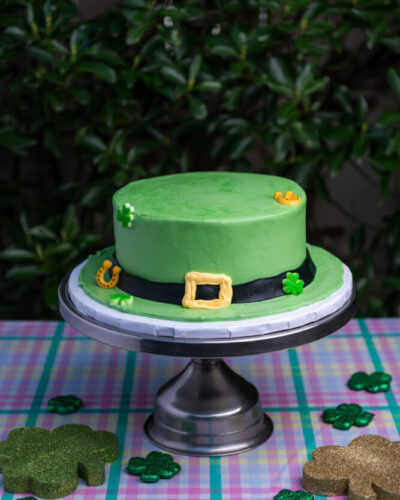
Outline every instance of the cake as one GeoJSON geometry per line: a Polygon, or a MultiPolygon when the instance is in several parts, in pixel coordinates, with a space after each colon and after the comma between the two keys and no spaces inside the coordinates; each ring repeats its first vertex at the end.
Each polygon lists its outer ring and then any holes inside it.
{"type": "Polygon", "coordinates": [[[112,202],[115,245],[99,251],[76,269],[71,277],[69,290],[72,301],[82,313],[120,325],[135,322],[170,325],[172,334],[176,333],[176,323],[181,322],[180,332],[188,327],[222,325],[251,320],[264,326],[284,317],[295,322],[314,320],[339,308],[349,299],[352,287],[351,273],[341,261],[327,251],[306,243],[306,193],[295,181],[277,176],[227,172],[194,172],[150,178],[129,183],[114,194],[112,202]]]}

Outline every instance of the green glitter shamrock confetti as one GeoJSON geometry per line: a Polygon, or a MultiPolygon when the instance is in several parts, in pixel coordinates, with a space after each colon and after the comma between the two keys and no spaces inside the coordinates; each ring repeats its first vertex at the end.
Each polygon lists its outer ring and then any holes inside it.
{"type": "Polygon", "coordinates": [[[57,413],[63,415],[76,412],[80,408],[83,406],[83,401],[76,396],[72,395],[66,396],[59,396],[49,399],[48,404],[47,411],[51,413],[57,413]]]}
{"type": "Polygon", "coordinates": [[[274,500],[314,500],[314,497],[311,493],[301,490],[296,491],[292,491],[287,489],[282,489],[278,494],[274,496],[274,500]]]}
{"type": "Polygon", "coordinates": [[[126,308],[133,303],[133,296],[129,294],[120,293],[118,294],[114,294],[110,296],[108,300],[110,304],[115,306],[119,306],[124,309],[126,308]]]}
{"type": "Polygon", "coordinates": [[[284,293],[289,294],[291,294],[297,296],[301,294],[303,292],[304,282],[303,280],[299,279],[299,275],[300,274],[296,273],[287,272],[286,276],[288,276],[286,278],[282,280],[283,289],[284,293]]]}
{"type": "Polygon", "coordinates": [[[78,487],[78,477],[84,479],[89,486],[97,486],[103,484],[105,480],[104,464],[114,461],[118,456],[118,439],[116,435],[110,432],[102,431],[94,431],[88,426],[76,424],[69,424],[58,427],[52,431],[36,427],[17,428],[10,432],[6,441],[0,441],[0,470],[3,474],[4,489],[11,493],[30,493],[43,498],[61,498],[70,494],[78,487]]]}
{"type": "Polygon", "coordinates": [[[332,423],[334,428],[342,430],[349,430],[353,425],[361,427],[367,426],[371,422],[374,417],[374,414],[363,410],[362,407],[357,404],[347,404],[343,403],[335,408],[330,408],[325,410],[322,415],[322,418],[325,423],[332,423]]]}
{"type": "Polygon", "coordinates": [[[131,204],[127,203],[126,203],[122,205],[122,207],[118,209],[117,218],[118,221],[122,222],[122,226],[125,228],[130,228],[133,226],[134,216],[134,208],[131,204]]]}
{"type": "Polygon", "coordinates": [[[37,500],[35,497],[31,496],[27,497],[24,497],[17,500],[37,500]]]}
{"type": "Polygon", "coordinates": [[[371,393],[386,392],[390,390],[390,385],[392,380],[392,376],[383,372],[375,372],[371,374],[368,374],[364,372],[357,372],[353,374],[348,382],[348,387],[352,390],[356,391],[365,390],[371,393]]]}
{"type": "Polygon", "coordinates": [[[155,451],[148,453],[147,458],[137,457],[133,457],[128,461],[127,471],[133,475],[140,475],[141,482],[152,483],[157,482],[160,478],[165,479],[170,479],[180,472],[181,468],[179,464],[175,463],[172,456],[168,454],[155,451]]]}

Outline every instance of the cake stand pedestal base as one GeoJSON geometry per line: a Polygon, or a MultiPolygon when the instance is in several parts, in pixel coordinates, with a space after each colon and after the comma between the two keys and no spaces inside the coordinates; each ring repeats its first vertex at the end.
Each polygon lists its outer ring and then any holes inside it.
{"type": "Polygon", "coordinates": [[[150,416],[145,425],[145,433],[155,444],[170,451],[187,455],[221,456],[243,452],[253,448],[267,440],[273,432],[272,421],[262,412],[257,389],[242,377],[230,369],[222,359],[194,359],[185,367],[183,371],[160,388],[156,397],[154,414],[150,416]]]}
{"type": "MultiPolygon", "coordinates": [[[[117,348],[163,355],[188,357],[193,359],[183,371],[164,385],[157,394],[154,414],[146,421],[145,430],[151,441],[168,450],[188,455],[218,456],[239,453],[255,447],[268,439],[273,429],[272,422],[261,410],[258,393],[255,387],[228,367],[222,357],[243,356],[271,352],[303,345],[327,336],[340,328],[350,320],[356,309],[356,291],[353,285],[348,299],[344,305],[327,316],[315,321],[293,328],[251,336],[232,338],[180,338],[152,335],[142,332],[140,323],[136,324],[139,331],[128,330],[101,322],[78,311],[68,293],[69,274],[60,283],[59,294],[60,313],[73,328],[96,340],[117,348]]],[[[203,329],[207,331],[207,321],[203,329]]]]}

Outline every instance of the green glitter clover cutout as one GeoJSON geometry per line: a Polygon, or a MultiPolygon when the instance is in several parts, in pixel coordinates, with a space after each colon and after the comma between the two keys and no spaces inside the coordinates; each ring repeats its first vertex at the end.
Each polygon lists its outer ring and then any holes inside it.
{"type": "Polygon", "coordinates": [[[310,493],[302,490],[294,491],[286,489],[282,489],[278,494],[274,496],[274,500],[314,500],[314,496],[310,493]]]}
{"type": "Polygon", "coordinates": [[[73,413],[83,406],[83,401],[75,395],[68,395],[66,396],[59,396],[52,398],[48,401],[48,405],[47,410],[50,413],[57,413],[63,415],[73,413]]]}
{"type": "Polygon", "coordinates": [[[301,294],[303,292],[304,282],[303,280],[299,279],[299,274],[297,273],[287,272],[286,277],[286,278],[282,280],[283,289],[284,293],[289,294],[291,294],[297,296],[301,294]]]}
{"type": "Polygon", "coordinates": [[[173,461],[173,457],[169,454],[153,451],[148,454],[146,458],[138,457],[133,457],[129,460],[127,468],[128,473],[139,476],[142,481],[146,483],[152,483],[156,482],[160,479],[170,479],[180,472],[181,466],[173,461]]]}
{"type": "Polygon", "coordinates": [[[120,294],[115,294],[111,295],[108,299],[110,305],[122,307],[120,308],[125,309],[134,302],[133,296],[129,294],[119,293],[120,294]]]}
{"type": "Polygon", "coordinates": [[[362,407],[357,404],[347,404],[343,403],[335,408],[329,408],[325,410],[322,415],[322,418],[325,423],[333,424],[334,428],[342,430],[348,430],[354,425],[360,427],[366,426],[374,419],[374,414],[363,410],[362,407]]]}
{"type": "Polygon", "coordinates": [[[364,372],[355,372],[351,377],[347,384],[350,389],[356,391],[366,390],[366,391],[371,393],[386,392],[390,390],[390,385],[392,380],[392,376],[383,372],[375,372],[371,374],[368,374],[364,372]]]}
{"type": "Polygon", "coordinates": [[[118,209],[117,218],[117,220],[121,222],[123,228],[130,228],[133,226],[134,216],[134,208],[131,204],[127,203],[124,203],[121,208],[118,209]]]}
{"type": "Polygon", "coordinates": [[[39,497],[52,499],[64,497],[72,493],[78,487],[78,478],[84,479],[89,486],[99,486],[105,482],[105,465],[115,460],[119,454],[117,436],[111,432],[101,431],[94,431],[88,426],[77,424],[68,424],[56,428],[52,431],[36,427],[16,428],[9,433],[7,440],[0,442],[0,471],[3,475],[4,489],[11,493],[30,493],[39,497]]]}

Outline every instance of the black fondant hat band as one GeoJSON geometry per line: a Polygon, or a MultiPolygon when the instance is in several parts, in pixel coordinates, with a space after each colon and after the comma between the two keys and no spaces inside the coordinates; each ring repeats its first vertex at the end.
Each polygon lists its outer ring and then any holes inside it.
{"type": "MultiPolygon", "coordinates": [[[[282,285],[282,280],[286,278],[287,272],[298,273],[301,280],[304,281],[304,288],[314,280],[316,269],[307,249],[307,254],[305,259],[299,267],[280,274],[273,277],[256,279],[250,282],[233,286],[233,294],[232,303],[248,303],[264,301],[285,295],[282,285]]],[[[185,283],[166,283],[150,281],[128,273],[122,270],[119,277],[118,288],[131,295],[141,298],[154,301],[180,305],[182,304],[182,299],[185,293],[185,283]]],[[[197,290],[196,299],[208,300],[212,300],[218,297],[219,290],[219,286],[215,285],[198,285],[197,290]]],[[[114,255],[112,262],[114,266],[121,266],[114,255]]]]}

